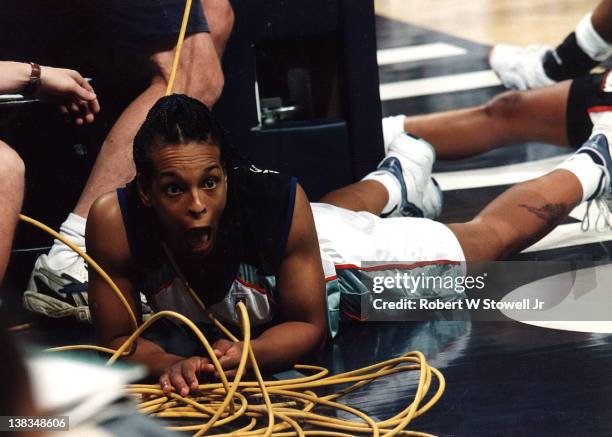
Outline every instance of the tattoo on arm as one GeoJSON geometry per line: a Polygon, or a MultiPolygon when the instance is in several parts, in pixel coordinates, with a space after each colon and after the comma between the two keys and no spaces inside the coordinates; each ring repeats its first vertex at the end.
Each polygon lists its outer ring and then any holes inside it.
{"type": "Polygon", "coordinates": [[[539,207],[535,207],[523,204],[519,204],[518,206],[525,209],[532,214],[536,216],[540,219],[546,222],[547,226],[554,226],[566,216],[566,212],[567,208],[565,204],[558,203],[556,204],[547,204],[543,206],[539,207]]]}

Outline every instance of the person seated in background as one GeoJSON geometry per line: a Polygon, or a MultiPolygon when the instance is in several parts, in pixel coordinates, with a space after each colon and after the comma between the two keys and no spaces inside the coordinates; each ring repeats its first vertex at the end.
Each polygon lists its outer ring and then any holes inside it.
{"type": "MultiPolygon", "coordinates": [[[[114,45],[113,49],[131,54],[127,62],[140,65],[134,58],[144,58],[150,68],[142,73],[149,75],[150,83],[123,111],[108,133],[99,151],[89,177],[73,210],[62,224],[59,231],[66,238],[85,251],[85,233],[86,221],[90,207],[94,200],[101,195],[123,185],[134,177],[134,167],[131,148],[135,133],[150,108],[166,91],[172,68],[175,49],[185,7],[185,0],[167,0],[156,2],[148,0],[114,0],[97,3],[100,15],[97,19],[107,22],[114,45]]],[[[228,0],[193,0],[184,41],[174,83],[174,90],[191,96],[212,107],[221,95],[224,79],[220,61],[233,26],[234,17],[232,8],[228,0]]],[[[86,291],[88,274],[84,261],[58,239],[48,253],[39,256],[35,263],[27,288],[29,292],[49,295],[61,300],[66,300],[66,305],[79,305],[81,300],[74,300],[71,294],[64,291],[76,288],[86,291]]],[[[116,74],[114,67],[111,71],[99,71],[94,74],[116,74]]]]}
{"type": "Polygon", "coordinates": [[[554,49],[552,47],[531,45],[526,47],[504,44],[495,45],[491,51],[489,59],[490,65],[506,87],[522,90],[545,87],[564,80],[573,79],[588,73],[591,69],[610,58],[612,54],[612,0],[602,0],[592,12],[587,14],[578,24],[575,31],[569,34],[561,44],[554,49]]]}
{"type": "MultiPolygon", "coordinates": [[[[141,312],[139,291],[145,293],[154,310],[174,310],[197,322],[207,323],[205,313],[191,293],[195,293],[214,316],[231,325],[240,325],[234,304],[244,301],[256,332],[251,343],[260,366],[267,370],[285,368],[317,350],[326,339],[326,330],[337,331],[339,317],[358,318],[361,294],[367,292],[362,261],[389,262],[409,274],[412,266],[397,266],[398,261],[416,263],[427,270],[448,267],[448,274],[463,275],[462,262],[500,260],[534,243],[556,227],[582,201],[601,201],[611,193],[612,112],[605,113],[597,122],[590,137],[575,154],[545,176],[516,185],[498,197],[469,222],[445,225],[430,219],[441,212],[441,192],[430,176],[435,151],[426,141],[401,134],[392,141],[383,162],[363,180],[325,195],[318,203],[310,203],[295,178],[235,162],[221,129],[204,104],[183,95],[171,95],[156,102],[133,140],[137,177],[124,188],[101,196],[92,206],[85,236],[90,254],[118,285],[137,318],[141,312]]],[[[215,373],[209,359],[198,354],[188,357],[175,354],[142,337],[127,360],[145,364],[166,393],[175,388],[182,396],[197,388],[201,376],[215,373]]],[[[97,272],[90,272],[89,303],[99,344],[117,349],[132,333],[131,319],[117,296],[97,272]]],[[[219,340],[213,346],[223,368],[232,376],[241,357],[242,343],[219,340]]],[[[454,298],[439,290],[417,292],[416,298],[454,298]]]]}
{"type": "MultiPolygon", "coordinates": [[[[77,71],[17,62],[0,61],[0,94],[15,93],[23,93],[36,98],[58,104],[60,109],[67,119],[72,118],[77,125],[93,122],[95,115],[100,109],[97,97],[92,88],[87,82],[77,71]]],[[[9,261],[14,233],[23,199],[24,189],[25,166],[18,154],[4,142],[0,141],[0,177],[3,181],[0,185],[0,284],[1,284],[9,261]]]]}

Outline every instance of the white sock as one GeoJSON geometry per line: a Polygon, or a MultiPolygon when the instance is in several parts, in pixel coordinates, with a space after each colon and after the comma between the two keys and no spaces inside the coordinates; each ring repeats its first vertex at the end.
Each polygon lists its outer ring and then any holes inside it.
{"type": "MultiPolygon", "coordinates": [[[[80,248],[85,249],[85,235],[86,219],[83,218],[71,212],[60,227],[60,234],[65,237],[80,248]]],[[[79,256],[65,244],[56,239],[47,257],[48,264],[52,269],[60,270],[67,267],[76,261],[79,256]]]]}
{"type": "Polygon", "coordinates": [[[603,172],[603,170],[593,160],[590,155],[583,153],[577,153],[560,164],[556,169],[564,169],[570,171],[577,177],[581,184],[583,192],[582,201],[586,201],[594,195],[599,185],[603,172]]]}
{"type": "Polygon", "coordinates": [[[592,12],[583,17],[577,26],[575,31],[577,43],[584,52],[592,59],[596,61],[603,61],[612,55],[612,45],[603,39],[594,28],[591,20],[592,16],[592,12]]]}
{"type": "Polygon", "coordinates": [[[388,193],[388,201],[382,211],[383,215],[389,212],[395,207],[401,203],[401,187],[399,181],[393,176],[386,171],[382,171],[375,171],[365,176],[362,180],[375,180],[382,184],[386,189],[388,193]]]}
{"type": "Polygon", "coordinates": [[[383,135],[385,154],[387,154],[390,143],[399,135],[405,132],[404,126],[404,122],[406,117],[405,115],[399,115],[395,116],[386,117],[382,119],[382,125],[383,135]]]}

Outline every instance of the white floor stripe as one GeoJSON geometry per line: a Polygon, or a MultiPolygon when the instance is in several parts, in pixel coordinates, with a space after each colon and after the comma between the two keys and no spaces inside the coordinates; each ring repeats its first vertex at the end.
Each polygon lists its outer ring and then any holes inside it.
{"type": "Polygon", "coordinates": [[[567,154],[546,159],[502,166],[479,169],[437,173],[433,174],[436,179],[444,191],[513,184],[521,182],[544,175],[572,154],[567,154]]]}
{"type": "Polygon", "coordinates": [[[420,61],[428,59],[442,58],[452,56],[463,55],[467,53],[466,49],[446,43],[432,43],[430,44],[416,45],[412,46],[395,48],[390,49],[378,50],[377,57],[379,66],[398,63],[420,61]]]}
{"type": "Polygon", "coordinates": [[[381,101],[385,101],[404,98],[445,93],[459,91],[488,87],[500,85],[501,83],[498,78],[492,70],[486,70],[459,74],[434,77],[381,84],[380,89],[380,93],[381,101]]]}
{"type": "Polygon", "coordinates": [[[612,231],[599,232],[594,229],[584,232],[581,229],[581,223],[573,223],[558,226],[549,234],[541,240],[523,251],[523,253],[541,251],[559,248],[568,247],[586,244],[608,241],[612,240],[612,231]]]}

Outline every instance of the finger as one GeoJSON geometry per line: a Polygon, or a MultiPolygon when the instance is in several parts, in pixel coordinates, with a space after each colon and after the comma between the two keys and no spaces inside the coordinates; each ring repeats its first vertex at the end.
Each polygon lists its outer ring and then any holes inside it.
{"type": "Polygon", "coordinates": [[[95,99],[89,102],[89,106],[92,113],[97,114],[100,110],[100,106],[99,102],[97,98],[95,98],[95,99]]]}
{"type": "Polygon", "coordinates": [[[189,388],[186,383],[182,373],[179,369],[174,369],[170,374],[170,379],[172,385],[181,396],[187,396],[189,393],[189,388]]]}
{"type": "Polygon", "coordinates": [[[221,339],[214,343],[213,348],[213,349],[218,358],[219,357],[223,355],[232,347],[233,343],[233,342],[230,341],[225,339],[221,339]]]}
{"type": "Polygon", "coordinates": [[[239,357],[234,355],[225,354],[225,355],[220,358],[219,361],[223,369],[229,369],[237,366],[239,362],[239,357]]]}
{"type": "Polygon", "coordinates": [[[188,362],[182,365],[183,376],[185,380],[187,385],[189,386],[189,390],[195,390],[199,387],[199,383],[196,376],[196,372],[193,364],[188,362]]]}
{"type": "MultiPolygon", "coordinates": [[[[229,369],[224,371],[226,378],[234,378],[237,372],[237,368],[232,368],[234,369],[229,369]]],[[[218,372],[215,372],[214,376],[218,379],[220,379],[220,376],[218,372]]]]}
{"type": "Polygon", "coordinates": [[[215,366],[211,363],[207,363],[209,364],[205,364],[200,367],[200,371],[203,372],[207,373],[211,373],[211,374],[215,372],[215,366]]]}
{"type": "Polygon", "coordinates": [[[84,101],[80,101],[79,104],[83,120],[88,123],[92,123],[94,120],[94,116],[92,112],[88,102],[84,101]]]}
{"type": "Polygon", "coordinates": [[[81,110],[77,102],[71,102],[69,106],[70,111],[73,115],[82,113],[81,112],[81,110]]]}
{"type": "Polygon", "coordinates": [[[200,358],[200,360],[198,366],[198,371],[201,372],[208,372],[211,368],[214,369],[214,367],[211,363],[211,360],[208,358],[200,358]]]}
{"type": "MultiPolygon", "coordinates": [[[[100,110],[100,105],[98,100],[97,97],[90,101],[89,100],[89,104],[90,110],[94,113],[98,113],[100,110]]],[[[87,90],[95,94],[95,92],[93,88],[87,80],[83,80],[82,86],[87,90]]]]}
{"type": "Polygon", "coordinates": [[[172,385],[170,381],[169,375],[166,373],[162,374],[159,379],[159,384],[162,390],[166,395],[170,393],[172,389],[172,385]]]}
{"type": "Polygon", "coordinates": [[[77,71],[71,70],[68,72],[75,82],[72,88],[72,92],[78,97],[88,101],[92,101],[96,99],[96,95],[93,89],[81,75],[77,71]]]}

